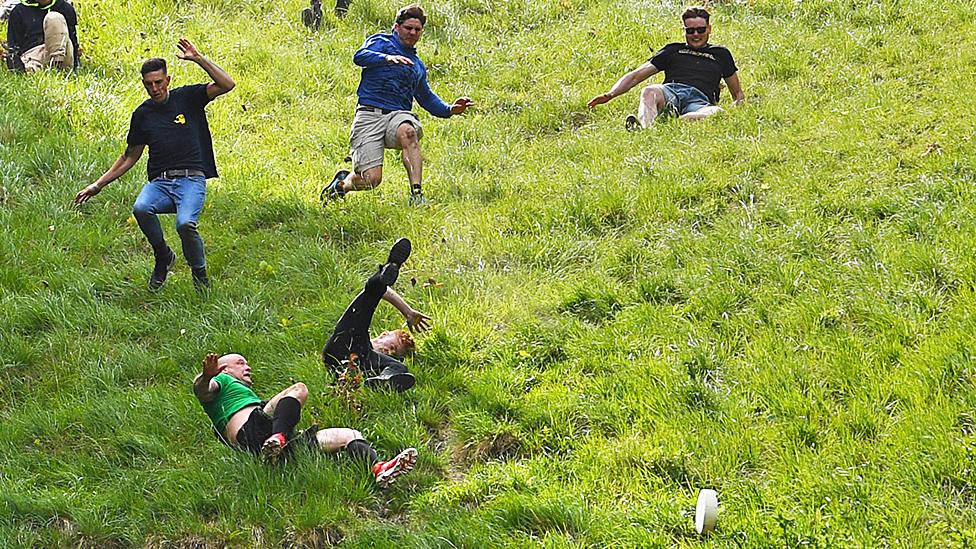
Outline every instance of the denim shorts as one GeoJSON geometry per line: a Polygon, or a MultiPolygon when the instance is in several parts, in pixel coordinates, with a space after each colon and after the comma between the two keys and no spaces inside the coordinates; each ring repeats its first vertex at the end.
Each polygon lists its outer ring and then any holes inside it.
{"type": "Polygon", "coordinates": [[[665,101],[669,111],[673,112],[679,115],[683,115],[687,113],[695,112],[705,107],[711,106],[711,103],[703,92],[693,86],[677,83],[668,83],[663,85],[665,101]]]}

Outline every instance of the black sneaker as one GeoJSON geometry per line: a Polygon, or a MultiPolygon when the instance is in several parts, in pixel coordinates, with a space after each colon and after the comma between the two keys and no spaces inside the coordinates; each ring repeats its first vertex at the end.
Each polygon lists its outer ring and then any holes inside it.
{"type": "Polygon", "coordinates": [[[387,264],[380,266],[378,274],[379,279],[384,286],[389,287],[393,285],[397,281],[399,272],[399,266],[395,263],[387,263],[387,264]]]}
{"type": "Polygon", "coordinates": [[[343,18],[348,12],[349,6],[351,4],[351,0],[337,0],[334,11],[336,16],[339,18],[343,18]]]}
{"type": "Polygon", "coordinates": [[[328,185],[324,187],[320,194],[320,201],[324,204],[332,200],[343,198],[346,193],[341,187],[342,183],[350,173],[348,170],[339,170],[335,175],[332,181],[328,185]]]}
{"type": "Polygon", "coordinates": [[[638,118],[634,115],[628,115],[625,120],[625,129],[629,132],[634,132],[638,131],[641,127],[638,118]]]}
{"type": "Polygon", "coordinates": [[[175,263],[176,256],[172,249],[168,249],[168,255],[161,258],[157,257],[155,260],[155,265],[149,280],[148,285],[149,290],[155,291],[161,288],[164,284],[170,270],[175,263]]]}
{"type": "Polygon", "coordinates": [[[407,390],[415,385],[415,377],[408,372],[403,372],[391,373],[383,372],[380,375],[368,378],[364,382],[365,386],[372,389],[391,389],[397,392],[402,392],[407,390]]]}
{"type": "Polygon", "coordinates": [[[320,27],[323,16],[321,5],[321,0],[311,0],[311,4],[309,8],[304,9],[302,13],[303,17],[303,23],[311,29],[316,30],[320,27]]]}
{"type": "Polygon", "coordinates": [[[412,248],[411,241],[407,238],[400,238],[395,242],[391,248],[388,256],[387,263],[393,263],[399,266],[403,265],[410,255],[412,248]]]}
{"type": "Polygon", "coordinates": [[[198,268],[191,268],[191,273],[193,284],[197,290],[210,289],[210,281],[205,267],[200,267],[198,268]]]}

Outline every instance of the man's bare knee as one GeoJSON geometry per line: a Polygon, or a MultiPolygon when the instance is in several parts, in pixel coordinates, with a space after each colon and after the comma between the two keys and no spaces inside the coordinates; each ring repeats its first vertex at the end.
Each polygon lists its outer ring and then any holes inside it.
{"type": "Polygon", "coordinates": [[[380,185],[382,178],[382,174],[381,170],[373,169],[369,169],[362,173],[361,178],[365,189],[372,189],[380,185]]]}
{"type": "Polygon", "coordinates": [[[355,440],[365,440],[361,433],[357,430],[348,428],[328,428],[319,430],[316,434],[317,443],[320,449],[327,452],[336,452],[342,450],[351,442],[355,440]]]}
{"type": "Polygon", "coordinates": [[[298,382],[293,385],[286,390],[287,395],[297,399],[303,404],[305,403],[308,397],[308,390],[306,385],[302,382],[298,382]]]}
{"type": "Polygon", "coordinates": [[[404,123],[399,126],[396,133],[398,141],[402,149],[403,148],[412,147],[417,145],[419,141],[418,137],[418,133],[414,127],[414,126],[408,123],[404,123]]]}
{"type": "Polygon", "coordinates": [[[645,103],[660,106],[663,104],[664,98],[663,93],[658,85],[652,85],[644,88],[641,92],[641,98],[645,103]]]}

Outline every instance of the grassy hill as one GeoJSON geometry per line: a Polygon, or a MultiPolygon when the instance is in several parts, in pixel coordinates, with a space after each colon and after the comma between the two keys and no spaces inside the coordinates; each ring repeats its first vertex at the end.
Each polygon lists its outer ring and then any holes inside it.
{"type": "MultiPolygon", "coordinates": [[[[450,547],[818,546],[972,546],[976,541],[976,364],[974,119],[967,111],[976,60],[972,2],[769,0],[715,3],[712,40],[734,52],[749,103],[703,124],[664,122],[643,133],[624,133],[622,118],[636,108],[636,91],[590,112],[584,103],[679,34],[680,3],[600,0],[440,0],[426,4],[431,19],[420,47],[434,88],[443,98],[471,95],[478,109],[448,122],[423,114],[427,209],[406,208],[406,174],[391,153],[382,187],[322,209],[317,193],[343,163],[359,75],[350,57],[367,35],[387,29],[398,5],[388,0],[354,0],[349,16],[311,34],[298,23],[303,1],[95,2],[77,0],[86,65],[76,76],[0,74],[0,546],[165,547],[367,546],[450,547]],[[176,86],[205,80],[202,70],[175,59],[175,41],[185,35],[236,78],[238,87],[208,107],[221,179],[212,181],[201,224],[214,290],[199,296],[181,264],[159,294],[145,291],[152,256],[129,211],[145,176],[143,162],[81,209],[70,206],[72,195],[101,174],[121,152],[130,113],[144,97],[137,70],[144,57],[165,55],[176,86]],[[422,451],[417,471],[388,492],[377,492],[357,465],[342,457],[308,456],[284,468],[268,469],[216,442],[189,385],[206,352],[241,352],[251,361],[258,393],[268,395],[291,381],[304,380],[314,392],[302,422],[360,428],[384,455],[411,444],[422,451]],[[415,251],[396,289],[437,323],[409,363],[420,381],[407,394],[360,393],[359,406],[337,397],[318,354],[337,317],[397,236],[411,237],[415,251]],[[691,511],[699,488],[716,488],[722,505],[718,532],[708,541],[696,537],[691,511]]],[[[400,317],[384,304],[373,327],[396,328],[400,317]]],[[[171,218],[163,221],[169,241],[177,241],[171,218]]]]}

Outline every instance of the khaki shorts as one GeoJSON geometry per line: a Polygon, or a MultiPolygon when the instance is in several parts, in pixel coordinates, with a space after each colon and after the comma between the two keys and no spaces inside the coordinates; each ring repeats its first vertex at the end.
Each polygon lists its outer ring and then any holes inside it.
{"type": "Polygon", "coordinates": [[[357,108],[350,134],[350,148],[354,172],[361,173],[371,168],[383,165],[385,148],[400,149],[396,137],[396,132],[401,124],[408,123],[412,125],[418,134],[418,139],[422,138],[423,133],[421,124],[417,115],[410,111],[393,111],[387,114],[357,108]]]}

